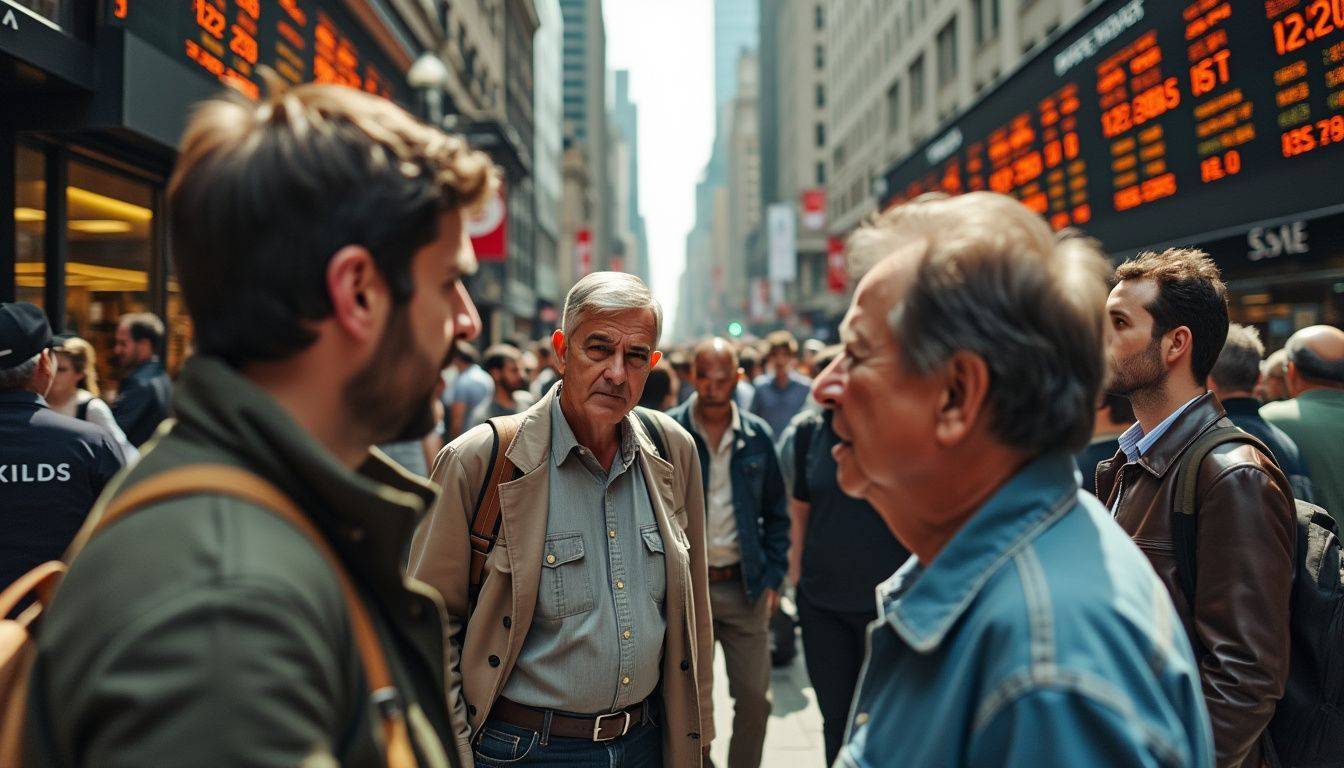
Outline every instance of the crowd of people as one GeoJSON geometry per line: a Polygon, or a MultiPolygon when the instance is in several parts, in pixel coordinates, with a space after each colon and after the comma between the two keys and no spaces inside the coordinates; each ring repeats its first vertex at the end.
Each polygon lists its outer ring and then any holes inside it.
{"type": "Polygon", "coordinates": [[[578,280],[549,339],[474,347],[481,324],[464,279],[476,269],[463,215],[494,193],[499,177],[486,156],[372,94],[308,84],[253,102],[217,99],[193,113],[167,197],[176,268],[198,348],[171,383],[158,357],[164,326],[150,314],[122,317],[113,353],[124,372],[115,398],[102,400],[89,343],[53,335],[40,307],[0,304],[0,577],[5,628],[0,765],[696,766],[710,763],[715,643],[722,649],[733,708],[728,768],[760,766],[771,707],[770,663],[795,642],[780,603],[795,603],[806,665],[823,716],[826,762],[838,766],[1122,765],[1209,768],[1344,764],[1339,548],[1331,515],[1344,510],[1344,330],[1305,327],[1269,358],[1254,329],[1231,323],[1217,265],[1195,249],[1147,253],[1112,268],[1093,240],[1052,230],[1023,205],[1001,194],[929,195],[886,211],[850,236],[846,256],[859,279],[835,347],[777,332],[759,341],[710,338],[662,354],[663,308],[638,277],[602,271],[578,280]]]}

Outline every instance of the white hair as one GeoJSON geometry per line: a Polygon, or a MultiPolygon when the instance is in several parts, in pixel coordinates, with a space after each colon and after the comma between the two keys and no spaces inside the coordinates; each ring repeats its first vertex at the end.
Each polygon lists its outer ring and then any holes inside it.
{"type": "Polygon", "coordinates": [[[580,279],[571,289],[567,295],[563,311],[562,328],[566,338],[571,338],[579,325],[589,314],[596,313],[600,314],[632,310],[646,309],[653,312],[655,320],[654,345],[658,343],[661,336],[663,314],[661,304],[642,280],[631,274],[619,272],[594,272],[580,279]]]}

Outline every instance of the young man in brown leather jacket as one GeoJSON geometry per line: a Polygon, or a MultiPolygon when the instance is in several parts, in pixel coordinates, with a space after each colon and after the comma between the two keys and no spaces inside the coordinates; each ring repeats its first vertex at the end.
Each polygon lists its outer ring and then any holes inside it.
{"type": "Polygon", "coordinates": [[[1226,289],[1213,262],[1200,251],[1181,249],[1145,254],[1120,266],[1107,305],[1110,327],[1107,343],[1113,374],[1112,391],[1129,397],[1139,422],[1120,437],[1120,452],[1097,467],[1097,493],[1148,558],[1170,592],[1198,657],[1203,690],[1213,727],[1218,767],[1261,767],[1269,754],[1266,730],[1285,688],[1289,667],[1289,607],[1295,540],[1293,499],[1288,482],[1272,458],[1246,443],[1219,445],[1200,463],[1197,486],[1196,591],[1192,606],[1179,586],[1171,524],[1182,454],[1206,431],[1231,425],[1219,400],[1203,385],[1224,344],[1228,328],[1226,289]]]}

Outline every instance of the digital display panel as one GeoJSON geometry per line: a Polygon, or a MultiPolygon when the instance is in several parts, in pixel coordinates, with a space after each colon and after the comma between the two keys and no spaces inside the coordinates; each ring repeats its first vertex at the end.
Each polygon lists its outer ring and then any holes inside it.
{"type": "Polygon", "coordinates": [[[399,73],[335,0],[180,0],[176,3],[151,0],[113,0],[107,5],[110,23],[120,25],[200,72],[256,100],[263,85],[255,69],[262,64],[270,67],[289,83],[316,82],[341,84],[392,98],[402,97],[399,73]]]}
{"type": "Polygon", "coordinates": [[[1207,235],[1240,225],[1344,204],[1344,0],[1129,0],[1103,3],[885,175],[885,207],[930,191],[960,192],[990,190],[1010,194],[1045,217],[1055,228],[1080,227],[1114,252],[1207,235]]]}

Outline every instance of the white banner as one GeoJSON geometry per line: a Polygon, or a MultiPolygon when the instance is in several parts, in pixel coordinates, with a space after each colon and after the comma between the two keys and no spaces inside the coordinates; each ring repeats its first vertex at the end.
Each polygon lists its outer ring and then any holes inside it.
{"type": "Polygon", "coordinates": [[[770,205],[767,212],[769,255],[769,279],[773,282],[790,282],[796,280],[795,216],[793,206],[786,203],[770,205]]]}

